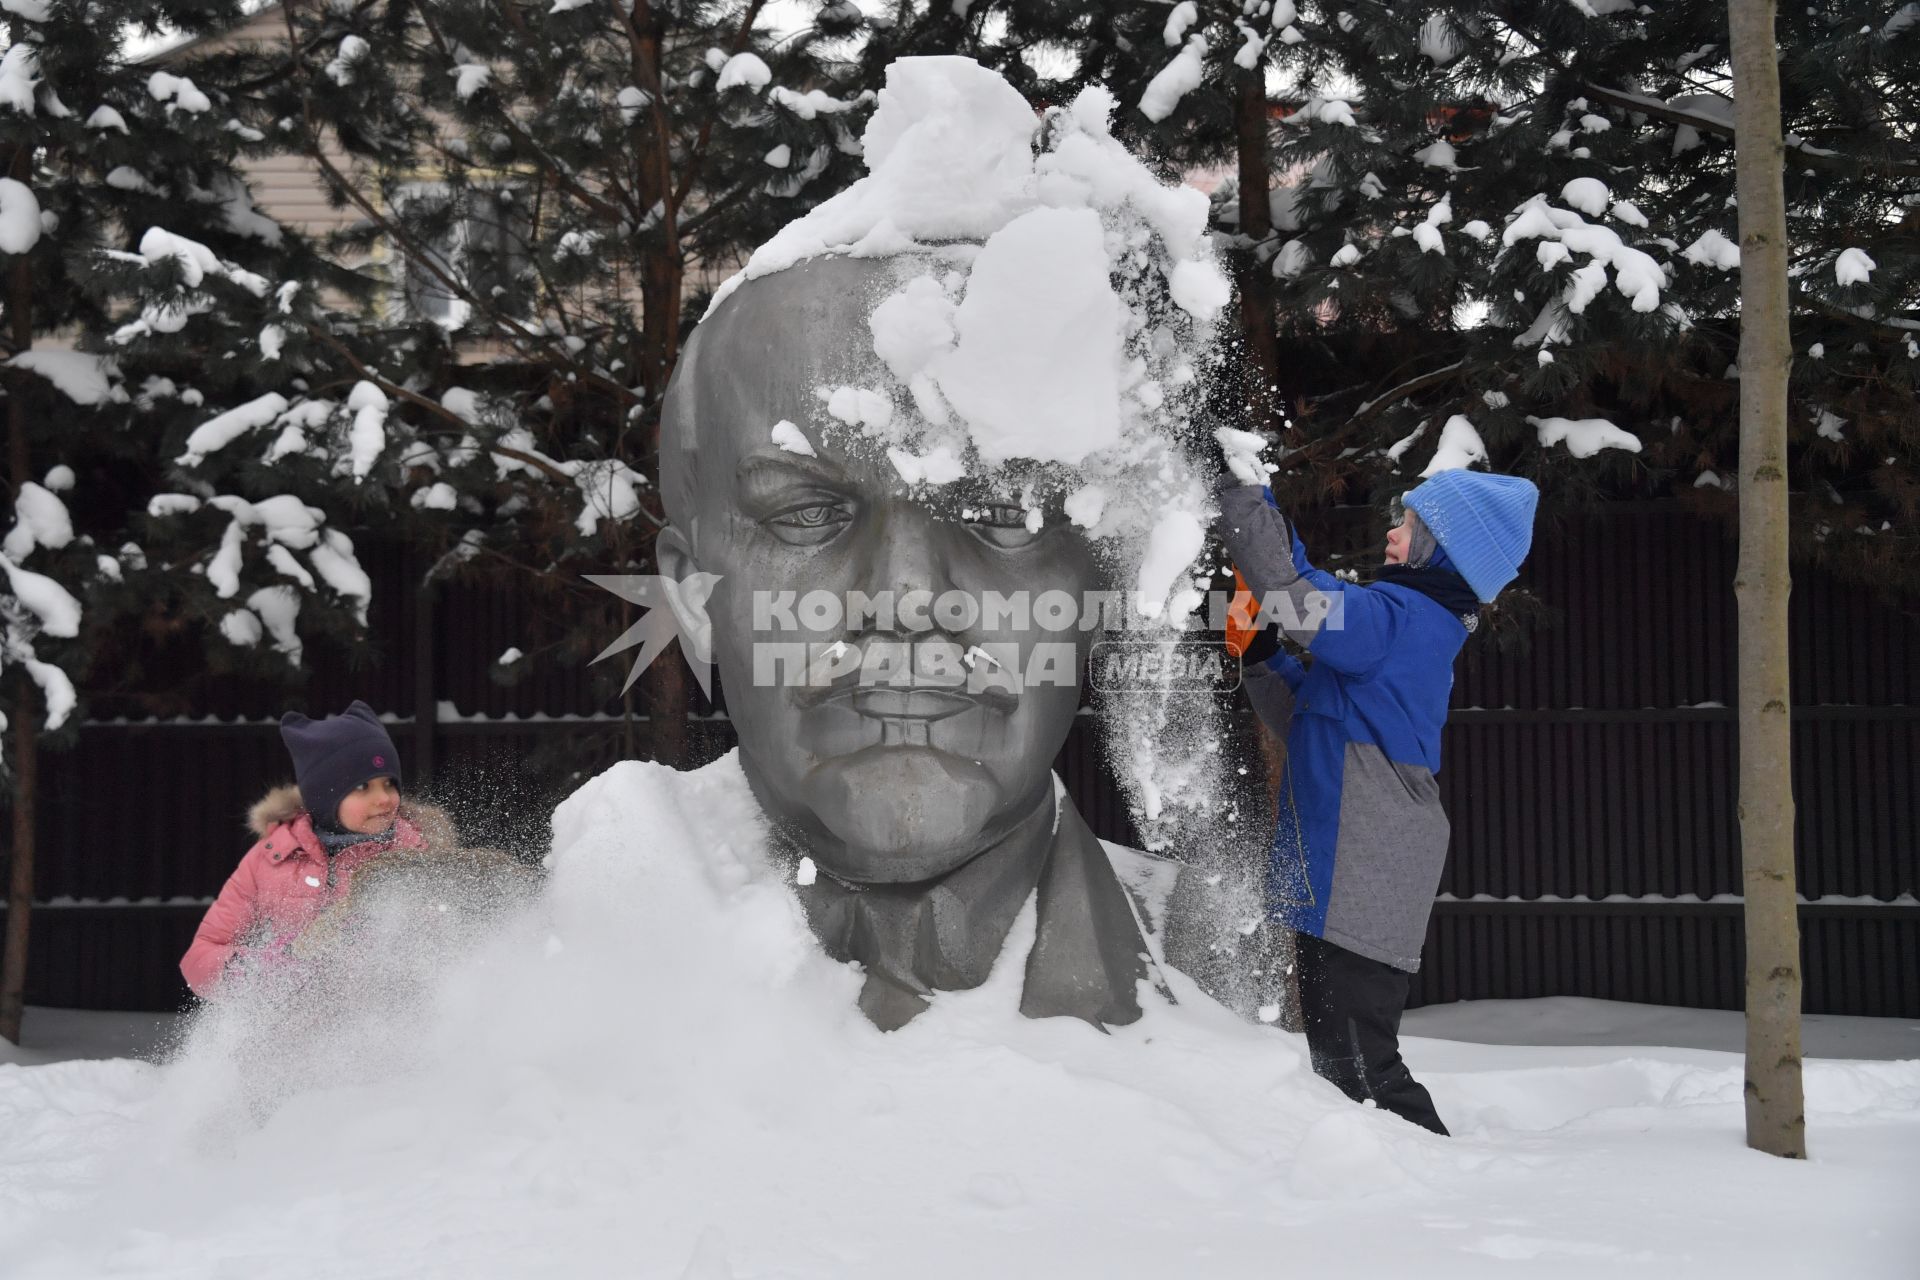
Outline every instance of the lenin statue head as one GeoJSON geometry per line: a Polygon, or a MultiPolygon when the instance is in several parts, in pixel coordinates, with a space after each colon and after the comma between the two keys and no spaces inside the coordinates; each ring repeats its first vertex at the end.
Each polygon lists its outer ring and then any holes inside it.
{"type": "Polygon", "coordinates": [[[1205,197],[1160,184],[1105,131],[1107,97],[1041,118],[998,77],[961,58],[898,62],[865,139],[871,176],[783,231],[719,297],[685,347],[664,401],[659,474],[668,520],[657,555],[684,643],[716,664],[746,777],[777,834],[821,873],[798,889],[822,943],[869,970],[863,1008],[883,1027],[911,1019],[938,990],[983,982],[1023,905],[1037,898],[1040,921],[1022,1008],[1110,1023],[1136,1018],[1143,949],[1132,906],[1050,770],[1081,707],[1081,672],[1115,609],[1162,610],[1197,551],[1207,491],[1167,424],[1185,413],[1226,288],[1204,251],[1205,197]]]}

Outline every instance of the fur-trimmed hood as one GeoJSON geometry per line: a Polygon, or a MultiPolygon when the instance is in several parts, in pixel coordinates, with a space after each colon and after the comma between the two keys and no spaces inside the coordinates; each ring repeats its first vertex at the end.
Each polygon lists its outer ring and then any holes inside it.
{"type": "MultiPolygon", "coordinates": [[[[250,807],[247,816],[247,828],[257,838],[264,838],[277,826],[291,822],[306,810],[299,787],[293,784],[285,784],[272,789],[250,807]]],[[[413,824],[431,845],[450,847],[458,842],[453,822],[444,811],[434,806],[403,798],[397,812],[413,824]]]]}

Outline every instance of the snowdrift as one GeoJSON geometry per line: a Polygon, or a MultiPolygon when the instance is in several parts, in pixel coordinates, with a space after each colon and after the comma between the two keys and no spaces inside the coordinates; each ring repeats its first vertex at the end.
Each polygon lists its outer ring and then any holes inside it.
{"type": "Polygon", "coordinates": [[[392,986],[343,1013],[308,1008],[300,1019],[264,990],[204,1017],[169,1066],[95,1062],[0,1070],[0,1240],[11,1276],[542,1277],[1251,1276],[1324,1265],[1352,1274],[1473,1275],[1522,1258],[1580,1274],[1663,1266],[1682,1274],[1909,1274],[1914,1233],[1906,1199],[1920,1174],[1920,1063],[1811,1065],[1812,1163],[1777,1162],[1741,1148],[1740,1064],[1727,1054],[1484,1049],[1476,1070],[1424,1073],[1459,1137],[1449,1142],[1347,1101],[1311,1074],[1296,1036],[1240,1022],[1172,974],[1177,1005],[1146,992],[1147,1017],[1107,1035],[1073,1019],[1025,1020],[1016,1011],[1027,938],[1018,927],[985,987],[948,994],[901,1032],[878,1033],[854,1009],[860,975],[823,957],[763,839],[746,781],[732,756],[693,775],[627,762],[583,787],[556,814],[556,855],[545,899],[484,939],[437,932],[412,956],[397,938],[364,963],[392,986]]]}

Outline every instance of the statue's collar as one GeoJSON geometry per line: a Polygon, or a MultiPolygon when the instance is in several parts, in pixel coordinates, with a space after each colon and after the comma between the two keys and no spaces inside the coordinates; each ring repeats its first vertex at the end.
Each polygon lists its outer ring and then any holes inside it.
{"type": "Polygon", "coordinates": [[[1104,850],[1055,779],[1053,810],[1032,819],[1051,822],[1041,857],[1032,856],[1033,840],[1009,840],[937,881],[909,886],[852,885],[823,874],[799,892],[813,930],[834,958],[861,962],[868,975],[859,1002],[870,1019],[884,1030],[896,1029],[927,1008],[934,991],[970,989],[987,980],[1021,909],[1030,898],[1036,903],[1036,934],[1026,962],[1021,1011],[1029,1017],[1074,1016],[1098,1025],[1123,1025],[1140,1017],[1137,985],[1152,969],[1134,904],[1114,873],[1104,850]]]}

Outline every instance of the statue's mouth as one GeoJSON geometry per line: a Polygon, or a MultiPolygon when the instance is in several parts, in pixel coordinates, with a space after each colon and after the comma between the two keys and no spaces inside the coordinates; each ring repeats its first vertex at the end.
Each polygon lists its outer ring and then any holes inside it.
{"type": "Polygon", "coordinates": [[[841,732],[853,735],[842,741],[847,748],[939,747],[952,744],[936,741],[935,725],[943,721],[973,728],[961,728],[961,736],[971,738],[989,723],[978,716],[1004,717],[1018,706],[1018,696],[1005,689],[971,691],[925,686],[855,684],[833,687],[815,705],[819,710],[839,713],[841,732]],[[977,713],[974,720],[959,719],[967,712],[977,713]]]}
{"type": "Polygon", "coordinates": [[[1007,712],[1019,705],[1019,693],[1008,680],[985,678],[1001,669],[1001,661],[988,655],[978,672],[952,641],[938,647],[952,659],[948,669],[930,668],[923,660],[923,645],[888,641],[859,644],[843,643],[821,650],[808,673],[810,683],[796,691],[796,700],[804,709],[840,703],[862,716],[877,719],[935,721],[975,709],[1007,712]],[[875,663],[867,661],[878,651],[892,655],[893,661],[875,663]],[[828,661],[839,658],[838,671],[828,661]]]}
{"type": "Polygon", "coordinates": [[[861,715],[881,719],[939,720],[982,705],[987,699],[963,693],[933,688],[855,687],[845,692],[855,710],[861,715]]]}

